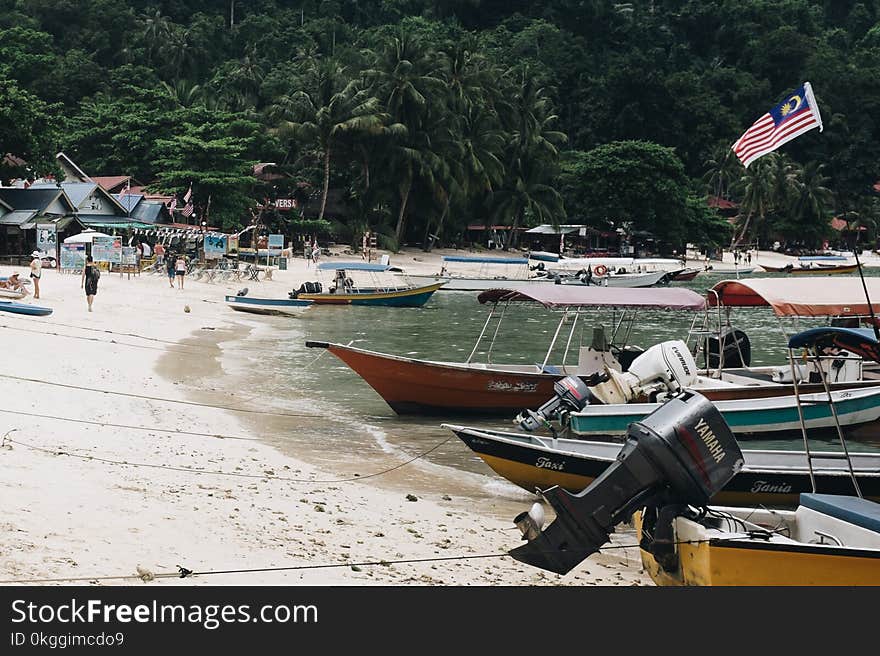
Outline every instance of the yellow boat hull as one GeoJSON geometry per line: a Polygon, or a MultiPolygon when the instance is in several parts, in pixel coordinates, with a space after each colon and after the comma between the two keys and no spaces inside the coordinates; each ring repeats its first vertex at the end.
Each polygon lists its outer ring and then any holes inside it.
{"type": "MultiPolygon", "coordinates": [[[[677,534],[678,571],[668,572],[661,567],[649,552],[640,549],[643,566],[655,584],[663,586],[880,586],[880,551],[842,548],[818,548],[814,545],[800,544],[773,544],[757,540],[716,540],[687,542],[691,535],[683,535],[680,530],[677,534]]],[[[633,516],[639,540],[642,536],[641,512],[633,516]]],[[[682,522],[693,523],[679,517],[677,527],[681,528],[682,522]]]]}

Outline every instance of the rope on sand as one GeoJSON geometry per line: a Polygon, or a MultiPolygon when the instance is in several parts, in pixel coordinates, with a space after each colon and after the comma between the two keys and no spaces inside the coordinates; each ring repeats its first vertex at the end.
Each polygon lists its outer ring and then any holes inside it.
{"type": "Polygon", "coordinates": [[[19,381],[53,386],[65,388],[119,396],[186,405],[200,407],[204,407],[244,413],[270,416],[321,419],[320,415],[313,414],[276,412],[251,409],[247,409],[208,403],[150,396],[111,390],[98,389],[33,378],[22,377],[4,373],[0,373],[0,377],[19,381]]]}
{"type": "Polygon", "coordinates": [[[408,559],[333,563],[276,567],[218,570],[194,571],[178,565],[178,572],[169,572],[106,576],[84,577],[63,577],[39,579],[0,580],[0,585],[87,581],[102,581],[140,579],[146,582],[153,579],[176,578],[187,578],[195,576],[202,576],[228,574],[238,574],[325,569],[332,568],[378,566],[387,566],[403,564],[413,564],[433,562],[471,560],[508,557],[508,553],[495,553],[491,554],[463,555],[440,557],[408,559]]]}
{"type": "Polygon", "coordinates": [[[307,479],[299,479],[268,474],[253,474],[215,470],[203,470],[186,467],[148,463],[131,462],[111,459],[90,455],[74,453],[60,449],[52,449],[35,445],[10,438],[7,433],[0,442],[0,447],[7,443],[19,445],[29,449],[55,455],[61,455],[79,459],[124,466],[171,470],[195,474],[204,474],[253,479],[275,480],[284,482],[318,484],[329,484],[353,482],[384,475],[401,468],[426,456],[451,440],[455,436],[451,436],[436,444],[429,449],[407,460],[392,467],[373,473],[362,475],[355,475],[348,478],[327,480],[307,479]]]}
{"type": "Polygon", "coordinates": [[[118,424],[102,421],[79,419],[35,413],[31,413],[23,411],[0,408],[0,413],[62,421],[107,427],[174,434],[187,435],[225,439],[252,441],[257,441],[259,438],[229,435],[216,433],[205,433],[175,429],[167,429],[155,427],[148,427],[118,424]]]}

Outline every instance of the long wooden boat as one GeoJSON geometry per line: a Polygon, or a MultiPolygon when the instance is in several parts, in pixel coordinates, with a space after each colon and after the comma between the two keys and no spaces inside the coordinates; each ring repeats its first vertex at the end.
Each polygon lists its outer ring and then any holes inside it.
{"type": "Polygon", "coordinates": [[[224,300],[231,309],[242,312],[265,315],[297,315],[307,308],[313,305],[313,301],[300,299],[276,299],[231,295],[227,295],[224,300]]]}
{"type": "Polygon", "coordinates": [[[308,293],[298,295],[298,299],[311,301],[317,305],[355,305],[405,307],[423,307],[435,292],[443,287],[445,283],[441,282],[429,285],[389,291],[384,291],[308,293]]]}
{"type": "MultiPolygon", "coordinates": [[[[789,387],[788,394],[764,398],[713,400],[738,439],[787,439],[800,437],[800,419],[797,400],[789,387]]],[[[572,435],[595,440],[622,440],[631,422],[640,421],[660,407],[663,403],[622,403],[606,405],[588,405],[582,411],[568,414],[568,427],[572,435]]],[[[852,437],[868,436],[880,429],[880,386],[872,384],[866,387],[838,389],[831,392],[838,419],[846,434],[852,437]]],[[[801,395],[800,404],[807,427],[818,436],[836,436],[835,417],[824,391],[801,395]]],[[[702,393],[700,386],[688,387],[702,393]]]]}
{"type": "Polygon", "coordinates": [[[821,276],[826,275],[852,274],[858,270],[858,265],[854,264],[850,265],[826,266],[825,265],[807,266],[795,266],[791,264],[781,267],[774,267],[762,264],[761,266],[765,271],[773,273],[784,273],[794,275],[821,276]]]}
{"type": "Polygon", "coordinates": [[[443,265],[440,272],[432,275],[403,273],[399,275],[411,284],[421,285],[445,283],[441,289],[445,291],[484,291],[509,285],[524,286],[552,284],[553,280],[546,277],[530,275],[528,258],[519,257],[463,256],[442,256],[443,265]],[[447,272],[447,264],[467,264],[473,272],[447,272]]]}
{"type": "Polygon", "coordinates": [[[53,313],[53,309],[46,307],[33,305],[25,303],[21,303],[11,300],[0,299],[0,311],[31,316],[47,316],[53,313]]]}
{"type": "MultiPolygon", "coordinates": [[[[481,429],[457,425],[442,424],[454,433],[497,474],[528,491],[544,490],[557,485],[574,493],[585,488],[618,458],[621,443],[601,442],[481,429]]],[[[744,467],[713,500],[714,503],[749,506],[764,505],[794,507],[797,503],[799,493],[812,491],[806,454],[802,451],[757,449],[743,449],[745,460],[744,467]]],[[[845,460],[841,460],[839,452],[813,452],[813,466],[818,488],[831,493],[847,494],[853,490],[845,460]]],[[[864,496],[880,500],[880,453],[868,452],[850,453],[853,466],[864,496]]]]}
{"type": "Polygon", "coordinates": [[[673,278],[672,276],[672,281],[680,282],[693,280],[701,272],[699,269],[691,268],[687,268],[675,274],[673,278]]]}
{"type": "Polygon", "coordinates": [[[404,307],[423,307],[435,292],[443,287],[444,282],[437,282],[429,285],[415,286],[410,284],[400,285],[398,276],[388,275],[384,281],[377,274],[387,273],[393,268],[389,265],[360,262],[319,262],[317,272],[334,271],[334,278],[323,292],[323,283],[312,283],[321,290],[314,292],[299,290],[290,294],[298,299],[311,301],[318,305],[354,305],[404,307]],[[370,274],[370,282],[366,286],[352,279],[349,274],[358,272],[370,274]]]}
{"type": "Polygon", "coordinates": [[[655,518],[638,511],[634,517],[643,565],[653,581],[660,586],[880,586],[880,504],[867,499],[844,495],[807,493],[800,495],[800,502],[795,511],[710,506],[702,516],[678,515],[671,520],[675,551],[664,558],[656,558],[652,552],[653,530],[647,531],[645,524],[655,518]]]}
{"type": "Polygon", "coordinates": [[[605,362],[616,362],[610,352],[583,346],[576,349],[578,360],[576,364],[549,361],[564,321],[571,323],[570,336],[578,323],[570,319],[573,313],[592,313],[601,308],[631,311],[654,309],[679,310],[692,313],[705,308],[705,299],[691,290],[667,288],[644,290],[583,286],[545,285],[522,288],[490,290],[479,295],[478,302],[493,306],[468,360],[464,362],[449,362],[419,359],[383,353],[329,342],[309,341],[305,346],[327,349],[361,376],[397,414],[415,413],[439,415],[492,414],[511,414],[525,407],[537,406],[553,395],[553,383],[569,374],[588,376],[601,370],[605,362]],[[501,364],[472,362],[472,358],[483,341],[490,322],[497,314],[503,317],[510,303],[539,304],[549,310],[559,310],[562,314],[556,334],[549,346],[543,364],[501,364]]]}

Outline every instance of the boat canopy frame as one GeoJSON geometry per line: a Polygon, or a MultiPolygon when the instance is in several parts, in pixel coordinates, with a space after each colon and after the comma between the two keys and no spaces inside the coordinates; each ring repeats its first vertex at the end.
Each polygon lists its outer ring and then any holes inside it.
{"type": "MultiPolygon", "coordinates": [[[[719,365],[709,375],[720,377],[724,369],[724,348],[728,329],[732,329],[731,316],[733,308],[748,308],[769,307],[773,312],[777,325],[786,344],[794,334],[804,330],[801,322],[812,319],[825,319],[827,327],[842,319],[851,319],[858,322],[871,318],[872,311],[865,300],[865,291],[859,278],[845,278],[828,276],[796,279],[786,278],[765,278],[729,279],[720,281],[707,291],[708,306],[717,310],[717,320],[714,328],[710,329],[708,324],[691,331],[698,341],[702,338],[707,341],[713,335],[719,342],[719,365]]],[[[869,278],[872,298],[880,298],[880,278],[869,278]]],[[[742,361],[739,341],[735,340],[738,352],[742,361]]]]}
{"type": "Polygon", "coordinates": [[[789,363],[804,447],[813,493],[818,493],[812,461],[815,457],[811,451],[801,401],[794,351],[802,348],[806,356],[814,359],[832,414],[842,451],[842,458],[846,460],[849,475],[857,497],[864,498],[857,479],[848,447],[838,416],[826,373],[821,365],[821,360],[830,357],[824,352],[828,348],[842,348],[876,361],[880,355],[880,341],[876,332],[870,329],[858,329],[830,326],[806,330],[792,336],[788,341],[789,363]]]}
{"type": "Polygon", "coordinates": [[[562,373],[569,375],[567,360],[578,325],[582,326],[577,347],[584,346],[584,322],[580,321],[581,315],[603,309],[610,311],[611,336],[607,339],[603,325],[594,326],[593,344],[600,339],[607,345],[621,350],[625,348],[629,340],[638,310],[643,309],[670,311],[674,310],[703,312],[707,310],[706,300],[694,291],[683,288],[666,288],[646,290],[638,288],[614,288],[583,286],[548,285],[544,286],[523,288],[500,288],[484,291],[478,295],[479,303],[493,305],[466,361],[469,365],[476,355],[493,319],[498,315],[493,333],[486,352],[486,362],[491,365],[491,357],[500,328],[508,308],[515,304],[538,304],[561,315],[539,370],[545,371],[566,322],[570,321],[571,326],[568,332],[560,364],[562,373]]]}
{"type": "MultiPolygon", "coordinates": [[[[323,277],[322,272],[330,271],[334,272],[334,278],[329,282],[337,285],[333,290],[351,294],[386,293],[404,291],[412,289],[412,285],[394,284],[402,278],[388,272],[394,268],[390,265],[352,261],[350,262],[319,262],[316,268],[319,279],[323,277]],[[356,280],[348,276],[348,272],[359,272],[364,273],[369,277],[371,285],[368,289],[358,284],[356,280]],[[387,279],[384,283],[378,274],[389,273],[387,279]],[[342,290],[338,287],[342,283],[342,290]]],[[[323,293],[332,293],[329,288],[323,293]]]]}

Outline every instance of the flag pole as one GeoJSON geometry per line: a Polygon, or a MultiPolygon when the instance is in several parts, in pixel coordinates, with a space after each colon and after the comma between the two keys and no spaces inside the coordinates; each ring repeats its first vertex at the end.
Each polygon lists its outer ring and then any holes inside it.
{"type": "MultiPolygon", "coordinates": [[[[865,296],[868,306],[869,315],[871,319],[871,323],[876,340],[880,341],[880,328],[877,324],[877,321],[869,295],[861,264],[858,255],[858,245],[860,238],[861,231],[858,229],[854,249],[854,254],[860,279],[862,284],[865,296]]],[[[846,216],[846,210],[844,213],[844,221],[846,216]]]]}

